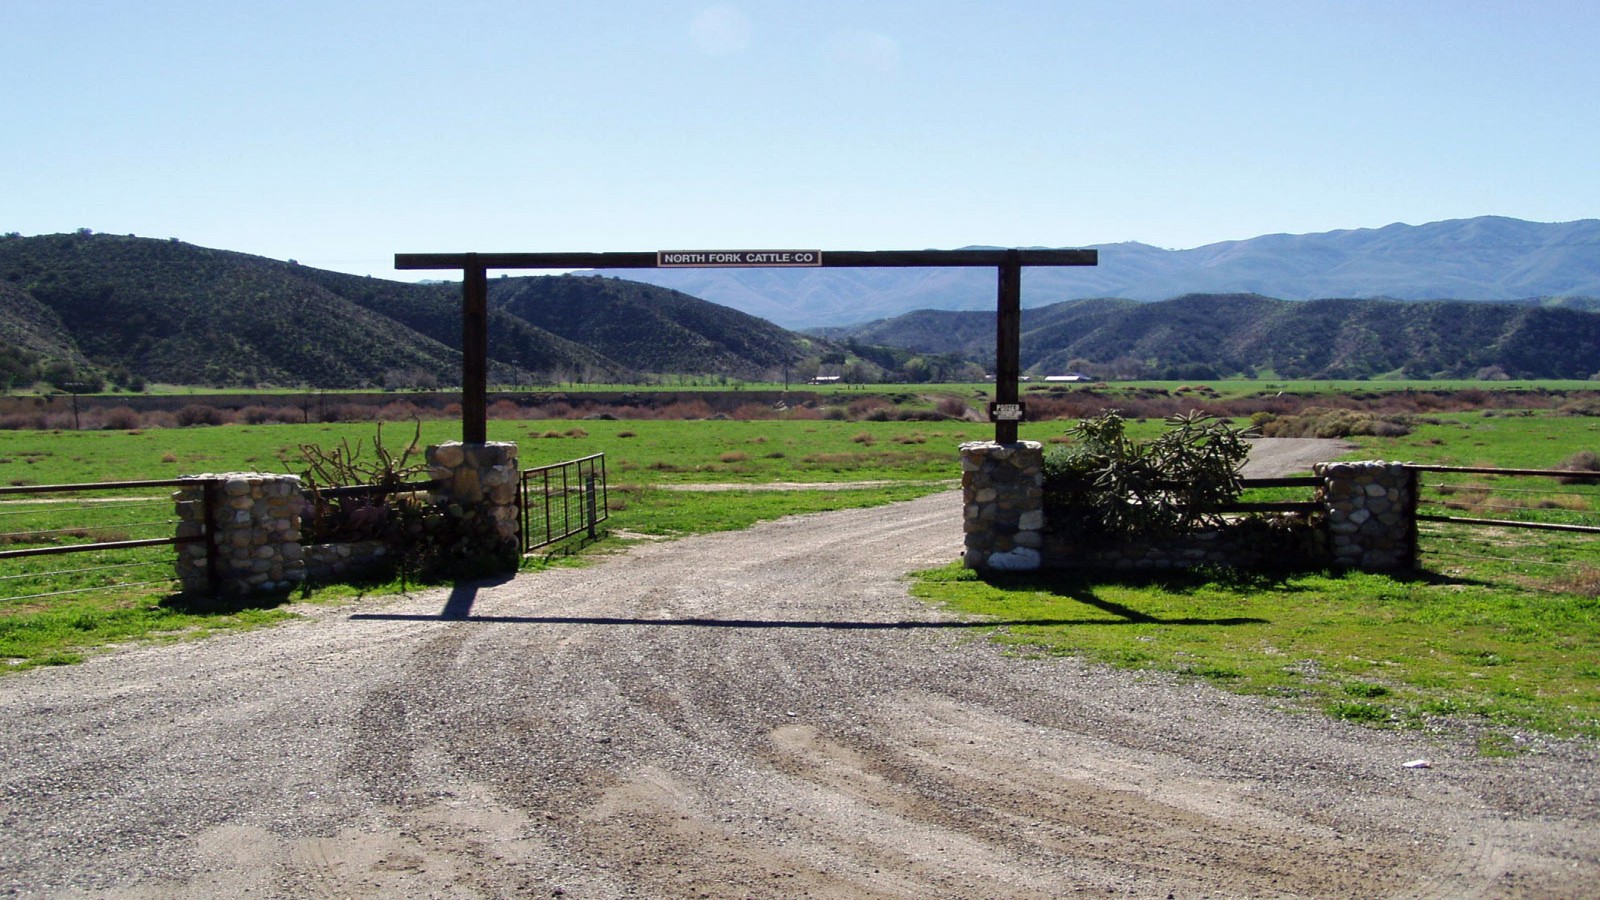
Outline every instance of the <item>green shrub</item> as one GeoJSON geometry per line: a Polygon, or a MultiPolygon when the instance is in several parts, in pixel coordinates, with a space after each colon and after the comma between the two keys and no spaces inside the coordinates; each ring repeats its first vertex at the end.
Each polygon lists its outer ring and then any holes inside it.
{"type": "Polygon", "coordinates": [[[1218,508],[1236,500],[1241,492],[1240,471],[1248,455],[1247,431],[1196,411],[1167,418],[1167,430],[1153,440],[1142,442],[1127,437],[1123,415],[1113,409],[1077,423],[1067,431],[1075,443],[1051,451],[1043,461],[1047,518],[1054,529],[1090,539],[1149,538],[1190,531],[1220,522],[1218,508]]]}

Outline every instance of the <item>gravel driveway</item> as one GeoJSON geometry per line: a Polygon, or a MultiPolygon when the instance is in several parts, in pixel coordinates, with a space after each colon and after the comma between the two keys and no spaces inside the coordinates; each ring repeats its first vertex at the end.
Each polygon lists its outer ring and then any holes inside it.
{"type": "Polygon", "coordinates": [[[721,897],[1404,896],[1600,896],[1600,755],[1593,744],[1550,743],[1515,759],[1477,759],[1471,746],[1418,734],[1366,730],[1175,678],[1110,670],[1069,659],[1009,659],[970,625],[907,597],[904,573],[954,560],[960,551],[959,496],[947,493],[889,507],[790,518],[739,532],[642,545],[596,565],[352,606],[316,608],[285,626],[170,646],[138,646],[68,666],[0,678],[0,891],[29,896],[186,897],[721,897]]]}

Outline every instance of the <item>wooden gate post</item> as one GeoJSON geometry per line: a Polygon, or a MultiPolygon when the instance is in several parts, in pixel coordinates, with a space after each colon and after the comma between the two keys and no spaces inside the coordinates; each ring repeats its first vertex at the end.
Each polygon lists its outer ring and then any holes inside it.
{"type": "MultiPolygon", "coordinates": [[[[997,344],[996,371],[996,405],[1019,403],[1021,262],[1019,251],[1012,249],[1007,251],[998,269],[997,344]]],[[[995,418],[995,443],[1008,444],[1018,441],[1018,424],[1017,420],[995,418]]]]}
{"type": "Polygon", "coordinates": [[[474,253],[469,253],[463,268],[463,297],[462,442],[468,444],[483,444],[487,442],[486,417],[487,365],[487,283],[486,268],[474,253]]]}

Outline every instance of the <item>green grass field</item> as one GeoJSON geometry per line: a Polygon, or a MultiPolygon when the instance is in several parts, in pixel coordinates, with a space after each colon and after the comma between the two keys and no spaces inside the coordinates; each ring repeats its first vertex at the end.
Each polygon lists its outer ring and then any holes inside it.
{"type": "Polygon", "coordinates": [[[1490,727],[1485,748],[1509,747],[1526,738],[1525,731],[1600,738],[1600,602],[1594,594],[1529,592],[1511,585],[1450,578],[1401,579],[1360,573],[1299,575],[1273,581],[1207,573],[1150,580],[1080,576],[988,578],[954,566],[924,574],[913,591],[930,602],[1008,622],[992,635],[1023,654],[1073,654],[1117,666],[1173,672],[1202,678],[1230,690],[1279,698],[1295,708],[1314,709],[1367,725],[1407,727],[1442,726],[1448,717],[1490,727]]]}
{"type": "MultiPolygon", "coordinates": [[[[645,483],[771,481],[905,480],[924,481],[959,477],[955,449],[962,441],[992,438],[992,426],[957,422],[740,421],[684,421],[561,420],[490,422],[489,440],[518,442],[522,466],[530,467],[605,451],[612,480],[645,483]]],[[[298,471],[293,462],[302,444],[364,443],[370,453],[375,430],[372,422],[298,425],[236,425],[139,431],[0,431],[0,483],[37,485],[159,478],[227,471],[298,471]]],[[[423,421],[420,442],[423,446],[460,438],[459,421],[423,421]]],[[[410,441],[415,430],[411,422],[386,424],[383,442],[394,451],[410,441]]],[[[1040,430],[1059,434],[1060,426],[1043,422],[1040,430]]]]}
{"type": "MultiPolygon", "coordinates": [[[[1218,574],[1145,582],[1083,577],[987,582],[957,568],[934,571],[915,587],[929,601],[1014,622],[994,633],[1022,653],[1071,653],[1115,664],[1182,673],[1364,724],[1393,727],[1478,727],[1485,753],[1513,752],[1536,733],[1600,736],[1600,574],[1593,540],[1559,536],[1527,544],[1477,530],[1461,535],[1424,535],[1426,578],[1313,574],[1271,582],[1218,574]],[[1466,556],[1427,555],[1431,546],[1466,556]]],[[[958,474],[957,444],[992,437],[992,426],[954,422],[560,420],[491,422],[489,438],[518,441],[524,467],[606,452],[611,489],[609,531],[668,536],[734,528],[794,513],[887,503],[949,488],[958,474]],[[848,490],[678,490],[685,487],[773,482],[884,482],[848,490]]],[[[153,429],[141,432],[0,432],[0,483],[44,484],[151,478],[242,470],[283,471],[301,443],[372,442],[372,423],[153,429]]],[[[147,588],[0,601],[0,670],[75,661],[98,646],[133,639],[171,640],[292,617],[292,603],[197,614],[161,590],[147,588]]],[[[1499,411],[1415,417],[1412,434],[1393,438],[1358,437],[1350,457],[1545,469],[1581,450],[1600,450],[1595,418],[1499,411]]],[[[1572,486],[1559,502],[1537,509],[1546,497],[1521,495],[1529,516],[1594,519],[1596,487],[1572,486]]],[[[84,528],[67,510],[8,505],[0,513],[18,513],[0,531],[84,528]]],[[[129,532],[152,510],[165,514],[156,490],[151,508],[133,504],[95,511],[93,526],[129,532]]],[[[68,587],[69,576],[0,582],[0,599],[68,587]]],[[[459,422],[432,421],[422,425],[421,444],[457,438],[459,422]]],[[[340,598],[399,588],[387,585],[324,588],[303,599],[340,598]]],[[[1047,442],[1064,432],[1067,422],[1025,423],[1022,437],[1047,442]]],[[[384,432],[391,450],[412,438],[410,423],[391,423],[384,432]]],[[[622,542],[612,535],[582,550],[601,554],[622,542]]],[[[1153,421],[1134,424],[1140,435],[1160,427],[1153,421]]],[[[112,569],[88,578],[118,578],[112,569]]],[[[19,574],[19,560],[0,576],[19,574]]]]}
{"type": "MultiPolygon", "coordinates": [[[[1217,571],[1151,579],[1086,574],[984,579],[955,565],[923,574],[913,591],[930,602],[1006,622],[992,636],[1023,654],[1071,654],[1118,666],[1178,673],[1369,726],[1471,730],[1485,755],[1512,753],[1536,745],[1538,734],[1600,738],[1600,542],[1592,535],[1423,523],[1418,537],[1425,571],[1416,577],[1315,573],[1270,580],[1217,571]]],[[[1401,460],[1427,464],[1549,469],[1582,450],[1600,451],[1600,427],[1592,417],[1494,412],[1417,416],[1410,435],[1388,438],[1358,436],[1347,458],[1401,460]]],[[[1552,479],[1424,473],[1422,498],[1444,513],[1600,526],[1600,484],[1561,484],[1552,479]]]]}
{"type": "MultiPolygon", "coordinates": [[[[958,423],[795,421],[586,421],[492,422],[489,439],[517,441],[524,468],[606,452],[610,487],[609,537],[581,549],[598,554],[623,543],[614,533],[667,536],[740,528],[784,515],[885,504],[948,488],[959,475],[956,445],[989,434],[988,427],[958,423]],[[874,482],[846,490],[668,490],[699,485],[732,485],[769,482],[874,482]]],[[[292,614],[282,605],[199,614],[171,595],[172,547],[0,560],[0,671],[73,661],[94,647],[139,637],[167,639],[280,620],[292,614]]],[[[0,431],[0,480],[9,485],[47,485],[151,479],[235,471],[300,471],[295,461],[301,444],[361,443],[370,459],[375,429],[371,423],[322,425],[241,425],[134,432],[0,431]]],[[[170,487],[50,497],[0,496],[0,542],[10,547],[158,537],[173,533],[170,487]]],[[[422,445],[458,438],[459,422],[423,422],[422,445]]],[[[311,598],[400,590],[401,583],[318,589],[311,598]]],[[[398,452],[415,434],[412,423],[390,423],[384,432],[385,446],[398,452]]],[[[530,567],[561,562],[559,549],[553,557],[529,561],[530,567]]]]}

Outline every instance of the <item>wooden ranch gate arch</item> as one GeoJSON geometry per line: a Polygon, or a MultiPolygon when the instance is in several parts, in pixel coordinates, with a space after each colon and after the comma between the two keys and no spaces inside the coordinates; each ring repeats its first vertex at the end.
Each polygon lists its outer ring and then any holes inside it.
{"type": "Polygon", "coordinates": [[[868,268],[873,267],[996,267],[998,274],[996,381],[996,398],[991,410],[997,443],[1014,443],[1026,410],[1019,397],[1021,271],[1024,266],[1097,266],[1098,252],[1092,249],[1011,249],[888,251],[755,250],[558,253],[404,253],[395,255],[396,270],[460,269],[463,273],[463,312],[462,439],[465,444],[487,442],[487,270],[492,269],[568,269],[810,267],[868,268]]]}

